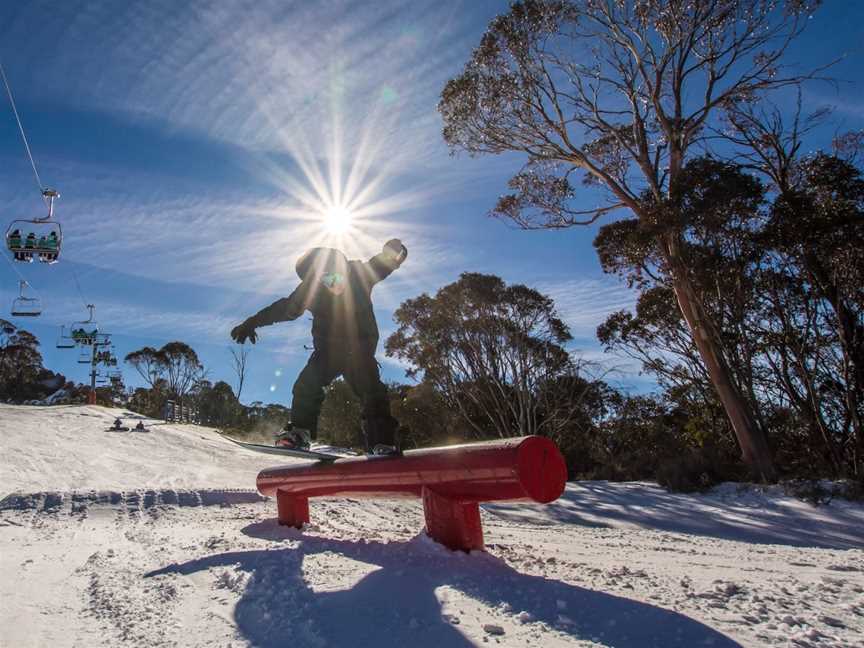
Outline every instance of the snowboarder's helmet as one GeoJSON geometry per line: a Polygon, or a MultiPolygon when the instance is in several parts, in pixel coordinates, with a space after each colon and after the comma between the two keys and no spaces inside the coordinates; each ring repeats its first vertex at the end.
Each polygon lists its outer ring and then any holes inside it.
{"type": "Polygon", "coordinates": [[[348,264],[347,259],[341,251],[331,248],[312,248],[303,254],[297,261],[295,267],[297,273],[301,280],[305,280],[308,275],[313,272],[320,274],[327,272],[331,272],[346,273],[348,264]]]}

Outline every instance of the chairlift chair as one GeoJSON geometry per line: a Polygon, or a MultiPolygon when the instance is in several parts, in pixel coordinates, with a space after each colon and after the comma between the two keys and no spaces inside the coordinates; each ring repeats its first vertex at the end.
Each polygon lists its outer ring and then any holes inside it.
{"type": "Polygon", "coordinates": [[[92,364],[92,354],[90,349],[82,346],[81,350],[79,354],[77,362],[80,364],[92,364]]]}
{"type": "Polygon", "coordinates": [[[91,346],[98,341],[98,335],[99,327],[98,323],[95,319],[95,306],[88,303],[87,308],[89,312],[89,316],[86,320],[75,322],[70,325],[70,336],[74,344],[81,346],[91,346]]]}
{"type": "Polygon", "coordinates": [[[48,203],[48,213],[46,217],[29,220],[16,220],[11,222],[6,231],[5,237],[7,249],[12,253],[14,260],[22,262],[31,262],[35,259],[44,263],[52,264],[58,262],[62,243],[62,229],[60,223],[53,220],[53,212],[54,200],[59,197],[59,193],[52,189],[45,189],[42,193],[48,203]]]}
{"type": "Polygon", "coordinates": [[[56,348],[61,349],[70,349],[75,348],[76,345],[70,334],[67,334],[66,330],[67,328],[65,325],[61,325],[61,329],[56,346],[56,348]]]}
{"type": "Polygon", "coordinates": [[[37,317],[41,315],[42,311],[42,307],[41,300],[37,297],[29,297],[25,296],[25,288],[30,286],[24,279],[19,282],[19,297],[13,300],[12,304],[11,313],[12,317],[37,317]]]}

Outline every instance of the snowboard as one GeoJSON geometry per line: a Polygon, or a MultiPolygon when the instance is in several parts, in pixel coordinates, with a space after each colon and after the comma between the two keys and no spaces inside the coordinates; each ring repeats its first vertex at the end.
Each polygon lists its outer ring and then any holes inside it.
{"type": "Polygon", "coordinates": [[[290,448],[283,446],[273,446],[249,443],[238,441],[229,437],[225,436],[226,439],[246,449],[258,452],[307,459],[324,462],[332,462],[347,455],[341,455],[317,452],[312,450],[305,450],[290,448]]]}

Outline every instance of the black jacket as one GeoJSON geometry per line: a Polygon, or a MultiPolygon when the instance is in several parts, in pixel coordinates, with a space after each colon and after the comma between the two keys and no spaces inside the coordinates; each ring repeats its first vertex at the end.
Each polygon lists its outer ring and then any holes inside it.
{"type": "Polygon", "coordinates": [[[312,336],[317,346],[324,341],[343,342],[358,342],[375,346],[379,335],[371,298],[371,292],[375,284],[389,276],[398,266],[397,262],[392,261],[383,253],[373,257],[367,262],[355,260],[343,262],[337,269],[346,276],[346,289],[338,296],[324,286],[321,280],[324,271],[334,270],[332,266],[317,268],[306,272],[300,285],[289,297],[278,300],[252,317],[250,322],[256,327],[267,326],[278,322],[296,320],[307,310],[313,314],[312,336]]]}

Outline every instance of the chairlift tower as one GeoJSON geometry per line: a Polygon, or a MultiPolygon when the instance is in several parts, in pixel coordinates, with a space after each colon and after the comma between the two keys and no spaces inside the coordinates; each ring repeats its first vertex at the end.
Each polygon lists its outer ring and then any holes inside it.
{"type": "Polygon", "coordinates": [[[110,348],[111,344],[110,334],[106,333],[98,333],[91,339],[90,350],[91,354],[90,365],[90,391],[88,394],[88,404],[92,405],[96,403],[96,393],[97,379],[99,376],[99,365],[103,363],[100,354],[102,348],[110,348]]]}
{"type": "MultiPolygon", "coordinates": [[[[117,366],[117,361],[110,333],[100,332],[98,323],[95,317],[95,306],[87,303],[88,318],[84,320],[61,326],[60,336],[57,345],[57,349],[72,349],[76,348],[80,350],[78,362],[89,366],[90,389],[87,400],[88,404],[96,404],[96,384],[105,384],[104,376],[100,373],[99,366],[104,365],[108,368],[117,366]]],[[[110,373],[107,368],[105,372],[110,373]]]]}

